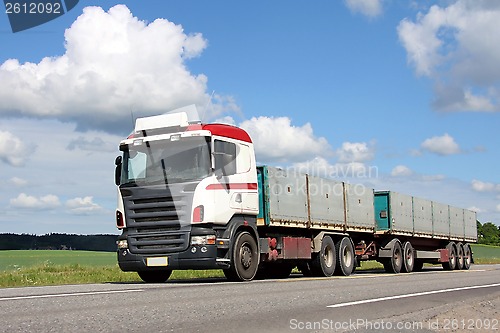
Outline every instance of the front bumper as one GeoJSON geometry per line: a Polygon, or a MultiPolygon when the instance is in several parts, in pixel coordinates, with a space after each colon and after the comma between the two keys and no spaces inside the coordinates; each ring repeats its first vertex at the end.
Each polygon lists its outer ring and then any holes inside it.
{"type": "Polygon", "coordinates": [[[127,249],[119,249],[117,253],[119,266],[122,271],[138,271],[174,269],[218,269],[223,268],[216,263],[217,253],[217,245],[191,245],[187,250],[163,255],[152,255],[148,256],[142,255],[137,255],[132,253],[127,249]],[[169,263],[165,266],[147,266],[147,258],[159,258],[157,257],[167,258],[166,262],[169,263]]]}

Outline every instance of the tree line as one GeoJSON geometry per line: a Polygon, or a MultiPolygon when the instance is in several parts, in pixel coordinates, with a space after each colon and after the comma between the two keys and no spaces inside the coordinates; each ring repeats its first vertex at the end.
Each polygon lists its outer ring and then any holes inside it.
{"type": "Polygon", "coordinates": [[[116,251],[116,245],[117,235],[104,234],[96,235],[84,235],[68,234],[52,233],[44,235],[20,234],[5,233],[0,235],[0,250],[75,250],[98,251],[103,251],[112,252],[116,251]]]}
{"type": "Polygon", "coordinates": [[[500,246],[500,226],[497,226],[491,222],[489,222],[482,224],[477,220],[477,225],[478,243],[481,244],[500,246]]]}

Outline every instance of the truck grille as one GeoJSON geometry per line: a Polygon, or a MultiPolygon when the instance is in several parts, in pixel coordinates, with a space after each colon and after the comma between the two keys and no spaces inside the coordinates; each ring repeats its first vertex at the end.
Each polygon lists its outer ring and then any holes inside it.
{"type": "Polygon", "coordinates": [[[190,226],[188,222],[191,219],[189,215],[192,199],[189,194],[180,193],[176,195],[171,187],[167,188],[163,186],[159,188],[129,188],[121,189],[125,211],[129,249],[131,253],[157,255],[183,251],[187,249],[189,244],[190,226]]]}

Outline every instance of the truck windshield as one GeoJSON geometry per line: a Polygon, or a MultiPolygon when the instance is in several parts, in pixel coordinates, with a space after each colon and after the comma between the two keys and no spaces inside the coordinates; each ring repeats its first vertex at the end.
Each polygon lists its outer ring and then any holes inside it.
{"type": "Polygon", "coordinates": [[[167,184],[178,183],[202,179],[211,173],[210,149],[210,139],[207,137],[187,137],[176,140],[162,140],[145,142],[139,145],[127,145],[120,148],[124,153],[123,157],[121,179],[121,185],[127,185],[131,186],[140,185],[167,184]]]}

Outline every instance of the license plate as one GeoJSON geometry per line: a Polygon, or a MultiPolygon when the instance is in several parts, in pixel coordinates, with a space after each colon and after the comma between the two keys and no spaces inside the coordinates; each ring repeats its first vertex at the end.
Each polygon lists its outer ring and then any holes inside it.
{"type": "Polygon", "coordinates": [[[167,266],[168,266],[168,257],[154,257],[152,258],[146,258],[146,265],[150,267],[167,266]]]}

